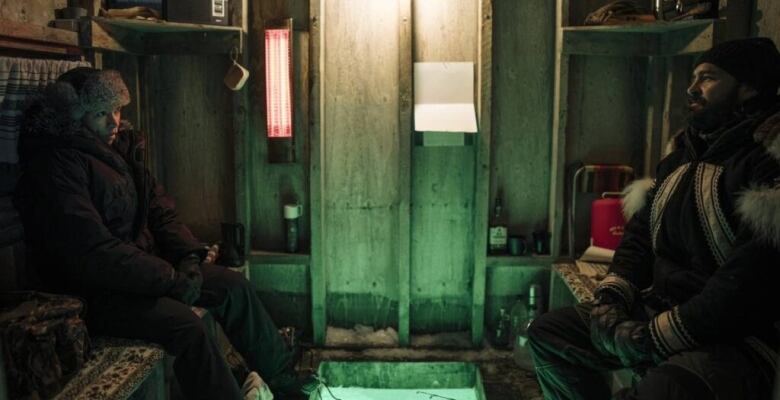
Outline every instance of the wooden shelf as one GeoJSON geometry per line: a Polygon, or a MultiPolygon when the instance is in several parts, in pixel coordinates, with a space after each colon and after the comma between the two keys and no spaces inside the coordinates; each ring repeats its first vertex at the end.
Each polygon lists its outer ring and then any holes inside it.
{"type": "Polygon", "coordinates": [[[309,254],[295,253],[287,253],[252,250],[248,258],[250,263],[255,264],[279,264],[302,265],[309,265],[311,261],[311,258],[309,254]]]}
{"type": "Polygon", "coordinates": [[[0,48],[7,48],[25,51],[53,54],[66,55],[80,55],[81,51],[79,48],[78,33],[66,30],[18,22],[5,19],[0,19],[0,48]]]}
{"type": "Polygon", "coordinates": [[[522,256],[502,255],[489,255],[487,258],[487,267],[506,266],[551,266],[557,258],[550,255],[526,255],[522,256]]]}
{"type": "Polygon", "coordinates": [[[79,40],[82,47],[98,50],[114,51],[140,55],[171,54],[227,54],[234,48],[241,49],[243,37],[241,27],[177,23],[158,21],[111,19],[95,17],[82,23],[79,35],[79,40]]]}
{"type": "Polygon", "coordinates": [[[563,40],[562,47],[563,54],[570,55],[631,56],[670,56],[702,52],[712,47],[717,41],[717,35],[724,31],[725,21],[708,19],[687,21],[671,22],[661,21],[652,23],[604,26],[578,26],[561,28],[563,40]]]}

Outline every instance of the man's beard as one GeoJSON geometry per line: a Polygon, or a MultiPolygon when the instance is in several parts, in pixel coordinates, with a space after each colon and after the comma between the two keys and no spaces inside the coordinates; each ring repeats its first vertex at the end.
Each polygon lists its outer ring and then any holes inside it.
{"type": "Polygon", "coordinates": [[[688,122],[690,126],[697,130],[704,132],[710,132],[715,130],[723,125],[734,117],[735,113],[738,109],[739,104],[737,90],[735,89],[731,94],[730,92],[724,101],[716,104],[709,103],[704,99],[698,96],[688,96],[688,104],[695,103],[702,107],[698,110],[692,110],[689,108],[688,122]]]}

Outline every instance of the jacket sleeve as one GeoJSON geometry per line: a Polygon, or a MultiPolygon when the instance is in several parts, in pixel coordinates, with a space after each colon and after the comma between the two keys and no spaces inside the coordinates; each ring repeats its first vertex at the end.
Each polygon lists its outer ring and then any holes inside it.
{"type": "Polygon", "coordinates": [[[780,164],[768,156],[755,167],[762,173],[753,175],[749,188],[737,195],[736,208],[739,223],[732,251],[725,261],[708,280],[702,291],[684,303],[658,315],[650,323],[650,330],[655,346],[662,355],[667,356],[704,344],[743,337],[757,333],[756,328],[765,327],[780,319],[780,311],[774,306],[780,272],[777,267],[780,254],[780,164]]]}
{"type": "Polygon", "coordinates": [[[195,252],[202,260],[205,256],[206,251],[203,246],[195,237],[186,225],[179,221],[174,202],[165,192],[162,186],[157,183],[150,173],[146,171],[147,180],[150,184],[148,226],[160,251],[161,256],[172,264],[176,264],[187,255],[195,252]]]}
{"type": "Polygon", "coordinates": [[[131,244],[125,243],[114,236],[105,225],[103,219],[94,206],[89,189],[89,170],[79,157],[59,153],[52,156],[43,170],[31,175],[37,181],[34,185],[40,192],[35,196],[32,221],[42,234],[42,244],[45,250],[63,263],[74,282],[88,290],[107,290],[153,296],[161,296],[167,293],[174,284],[174,271],[170,264],[162,259],[146,253],[131,244]]]}
{"type": "Polygon", "coordinates": [[[627,307],[631,308],[638,294],[638,288],[643,288],[650,285],[652,278],[652,265],[654,258],[650,236],[649,217],[654,191],[654,184],[652,180],[643,180],[631,184],[624,193],[624,211],[629,201],[638,209],[627,212],[627,222],[624,229],[624,234],[614,256],[607,275],[600,283],[596,290],[597,294],[602,291],[607,292],[621,299],[627,307]]]}

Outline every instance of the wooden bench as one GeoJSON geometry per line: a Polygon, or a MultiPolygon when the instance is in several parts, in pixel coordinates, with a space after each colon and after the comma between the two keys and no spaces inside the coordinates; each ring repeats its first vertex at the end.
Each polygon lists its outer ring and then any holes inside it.
{"type": "MultiPolygon", "coordinates": [[[[93,337],[94,354],[78,374],[71,379],[56,398],[60,399],[153,400],[162,400],[167,398],[168,390],[166,386],[164,362],[165,352],[161,347],[152,344],[115,338],[93,337]]],[[[0,291],[18,290],[26,286],[27,279],[24,255],[23,231],[19,217],[11,202],[11,187],[0,187],[0,291]]],[[[6,376],[0,357],[0,400],[8,399],[6,376]]],[[[4,178],[3,183],[11,181],[4,178]]]]}

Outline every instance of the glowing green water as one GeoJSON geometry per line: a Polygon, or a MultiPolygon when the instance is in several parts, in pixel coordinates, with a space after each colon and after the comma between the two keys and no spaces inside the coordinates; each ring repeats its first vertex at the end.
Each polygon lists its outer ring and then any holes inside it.
{"type": "Polygon", "coordinates": [[[477,394],[475,388],[468,388],[446,389],[439,388],[435,389],[384,389],[352,387],[330,387],[330,394],[327,389],[321,386],[319,396],[315,395],[311,397],[318,400],[425,400],[478,400],[477,394]]]}

